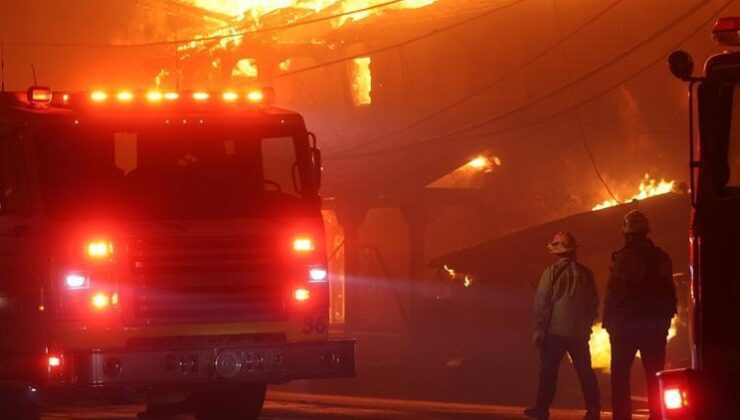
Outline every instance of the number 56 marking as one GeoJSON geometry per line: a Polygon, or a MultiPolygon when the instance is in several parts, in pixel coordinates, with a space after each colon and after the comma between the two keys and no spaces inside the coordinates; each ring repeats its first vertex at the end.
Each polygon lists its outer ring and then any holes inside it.
{"type": "Polygon", "coordinates": [[[320,315],[318,316],[305,316],[303,319],[303,325],[302,332],[307,335],[314,334],[325,334],[328,330],[328,315],[320,315]]]}

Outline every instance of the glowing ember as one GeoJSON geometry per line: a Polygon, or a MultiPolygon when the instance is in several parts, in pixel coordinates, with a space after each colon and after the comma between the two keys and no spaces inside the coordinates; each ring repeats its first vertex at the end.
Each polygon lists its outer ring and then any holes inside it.
{"type": "Polygon", "coordinates": [[[354,106],[370,105],[372,101],[371,93],[372,87],[372,77],[370,68],[371,60],[370,56],[353,59],[352,66],[352,95],[354,106]]]}
{"type": "MultiPolygon", "coordinates": [[[[602,327],[602,323],[598,322],[592,328],[592,332],[589,343],[592,364],[593,368],[607,372],[610,372],[611,354],[611,349],[608,332],[602,327]]],[[[667,338],[668,342],[677,335],[678,314],[672,319],[667,338]]],[[[641,357],[639,351],[636,357],[641,357]]]]}
{"type": "Polygon", "coordinates": [[[675,182],[674,180],[668,181],[661,179],[658,181],[650,177],[650,175],[646,173],[638,188],[638,193],[623,201],[613,200],[607,200],[592,207],[593,211],[615,206],[620,204],[655,196],[669,193],[673,191],[675,182]]]}

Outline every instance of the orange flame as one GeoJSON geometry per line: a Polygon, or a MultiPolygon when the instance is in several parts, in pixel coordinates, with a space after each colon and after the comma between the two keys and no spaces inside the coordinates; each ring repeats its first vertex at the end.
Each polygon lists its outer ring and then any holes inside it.
{"type": "Polygon", "coordinates": [[[458,273],[452,268],[451,268],[444,264],[443,268],[447,273],[452,281],[461,281],[463,286],[467,288],[471,286],[473,282],[473,278],[469,275],[465,275],[458,273]]]}
{"type": "Polygon", "coordinates": [[[357,106],[369,105],[372,101],[371,93],[372,87],[372,77],[370,68],[371,62],[371,57],[361,57],[353,59],[352,72],[353,79],[352,88],[352,96],[354,105],[357,106]]]}
{"type": "MultiPolygon", "coordinates": [[[[610,372],[611,354],[611,349],[608,331],[602,327],[602,323],[598,322],[592,328],[592,333],[589,342],[589,346],[591,355],[592,367],[606,372],[610,372]]],[[[677,335],[677,327],[679,320],[678,315],[673,317],[668,333],[667,340],[669,341],[677,335]]],[[[637,357],[641,357],[638,351],[637,357]]]]}
{"type": "Polygon", "coordinates": [[[607,200],[592,207],[592,211],[600,210],[606,208],[612,207],[620,204],[655,196],[669,193],[673,191],[675,182],[674,180],[668,181],[662,178],[658,181],[650,177],[650,175],[646,173],[638,188],[638,192],[626,200],[622,201],[611,199],[612,200],[607,200]]]}

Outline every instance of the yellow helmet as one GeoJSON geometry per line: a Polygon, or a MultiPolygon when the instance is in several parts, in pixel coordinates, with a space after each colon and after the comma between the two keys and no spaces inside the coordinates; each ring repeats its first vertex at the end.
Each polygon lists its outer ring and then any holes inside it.
{"type": "Polygon", "coordinates": [[[646,233],[650,231],[650,227],[648,218],[644,214],[637,210],[632,210],[625,215],[623,219],[623,223],[622,232],[625,234],[635,234],[646,233]]]}
{"type": "Polygon", "coordinates": [[[577,247],[576,241],[574,237],[571,233],[564,231],[560,231],[554,235],[552,239],[547,246],[550,253],[555,255],[566,254],[575,251],[577,247]]]}

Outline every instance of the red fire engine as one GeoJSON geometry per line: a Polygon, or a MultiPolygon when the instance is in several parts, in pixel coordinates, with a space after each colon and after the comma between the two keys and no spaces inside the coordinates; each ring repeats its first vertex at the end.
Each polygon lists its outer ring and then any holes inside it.
{"type": "Polygon", "coordinates": [[[230,92],[98,91],[87,93],[66,93],[35,86],[26,92],[0,92],[0,412],[15,419],[35,416],[38,409],[64,403],[146,401],[148,414],[192,412],[200,419],[254,418],[262,408],[266,385],[307,378],[349,377],[354,375],[354,341],[328,339],[328,275],[319,192],[321,160],[315,136],[307,132],[301,115],[271,106],[271,91],[230,92]]]}
{"type": "MultiPolygon", "coordinates": [[[[698,86],[697,95],[699,142],[694,143],[694,116],[690,115],[690,160],[692,211],[690,233],[692,308],[691,340],[692,346],[692,365],[689,369],[661,372],[659,376],[664,419],[735,419],[739,417],[737,399],[740,392],[740,325],[738,314],[740,302],[740,185],[740,52],[727,52],[713,56],[706,61],[703,77],[693,77],[693,61],[687,53],[678,50],[669,57],[669,65],[674,75],[690,84],[690,114],[694,106],[694,86],[698,86]]],[[[721,18],[713,30],[713,38],[722,45],[740,46],[740,18],[721,18]]]]}

